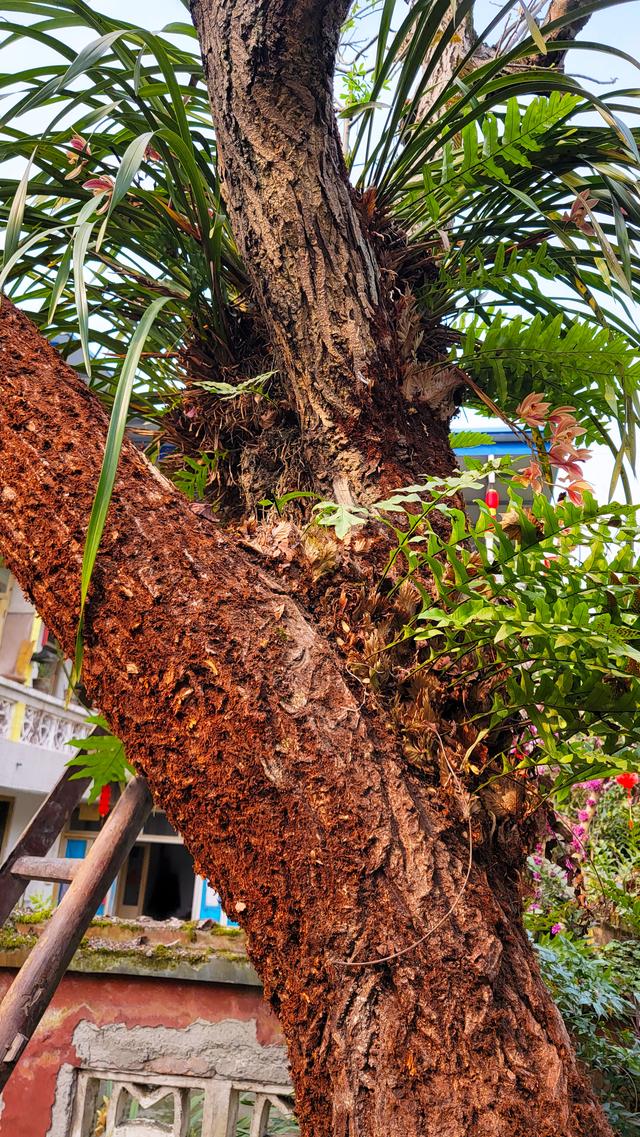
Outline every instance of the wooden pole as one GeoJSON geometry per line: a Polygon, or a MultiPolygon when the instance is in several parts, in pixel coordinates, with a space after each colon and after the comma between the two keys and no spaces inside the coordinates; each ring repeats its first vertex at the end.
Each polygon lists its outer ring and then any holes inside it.
{"type": "Polygon", "coordinates": [[[13,875],[15,863],[25,857],[44,857],[50,849],[90,784],[90,778],[73,778],[74,770],[67,769],[28,825],[0,868],[0,927],[4,923],[24,892],[27,884],[26,880],[13,875]]]}
{"type": "Polygon", "coordinates": [[[145,778],[136,778],[129,784],[97,838],[60,904],[51,917],[46,928],[10,987],[0,1007],[0,1090],[4,1087],[17,1061],[34,1032],[107,890],[131,849],[152,807],[152,799],[145,778]]]}

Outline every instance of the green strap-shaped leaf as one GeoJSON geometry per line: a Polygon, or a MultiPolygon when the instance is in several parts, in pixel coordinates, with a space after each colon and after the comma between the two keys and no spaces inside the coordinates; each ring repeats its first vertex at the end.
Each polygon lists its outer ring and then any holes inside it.
{"type": "Polygon", "coordinates": [[[139,169],[144,157],[145,152],[155,132],[147,132],[132,141],[125,152],[117,174],[108,214],[110,216],[117,204],[124,196],[130,187],[139,169]]]}
{"type": "Polygon", "coordinates": [[[61,228],[56,228],[49,230],[40,230],[34,234],[16,250],[12,256],[4,265],[0,277],[0,292],[2,292],[5,283],[14,266],[18,263],[27,251],[32,247],[51,236],[61,232],[61,228]]]}
{"type": "Polygon", "coordinates": [[[14,196],[9,215],[5,232],[4,252],[3,261],[6,264],[18,247],[24,214],[28,185],[35,149],[29,160],[14,196]]]}
{"type": "Polygon", "coordinates": [[[106,54],[113,43],[124,34],[126,29],[120,28],[100,37],[89,44],[81,51],[57,84],[62,87],[69,83],[75,78],[89,69],[101,58],[106,54]]]}
{"type": "Polygon", "coordinates": [[[73,263],[75,300],[84,365],[87,375],[91,377],[91,363],[89,347],[89,333],[88,306],[86,286],[84,275],[84,263],[95,220],[82,222],[77,226],[73,242],[73,263]]]}
{"type": "Polygon", "coordinates": [[[73,246],[70,242],[61,259],[52,290],[47,319],[47,323],[52,323],[58,303],[67,283],[70,272],[73,246]]]}
{"type": "Polygon", "coordinates": [[[74,667],[74,680],[79,679],[82,664],[84,612],[90,583],[110,503],[126,426],[129,406],[135,376],[144,344],[157,315],[170,298],[160,297],[152,302],[145,311],[130,342],[120,375],[107,435],[101,472],[88,526],[83,555],[81,582],[80,613],[74,667]]]}

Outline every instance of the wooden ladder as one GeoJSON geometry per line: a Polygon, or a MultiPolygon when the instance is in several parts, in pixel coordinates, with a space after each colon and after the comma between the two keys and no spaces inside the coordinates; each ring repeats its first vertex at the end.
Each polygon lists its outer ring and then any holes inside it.
{"type": "Polygon", "coordinates": [[[146,779],[139,776],[129,783],[96,838],[85,859],[50,858],[46,855],[88,787],[89,779],[73,779],[71,770],[66,770],[0,868],[0,927],[5,922],[31,880],[69,884],[68,890],[48,921],[45,929],[9,988],[0,1006],[0,1091],[4,1087],[18,1060],[40,1021],[109,887],[124,863],[153,805],[146,779]]]}

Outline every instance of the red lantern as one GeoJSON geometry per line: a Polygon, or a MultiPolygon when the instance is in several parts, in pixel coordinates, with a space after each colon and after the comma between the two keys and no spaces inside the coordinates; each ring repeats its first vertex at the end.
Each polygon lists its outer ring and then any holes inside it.
{"type": "Polygon", "coordinates": [[[111,785],[106,785],[101,788],[98,805],[99,818],[104,818],[109,814],[111,802],[111,785]]]}
{"type": "Polygon", "coordinates": [[[486,490],[485,499],[485,503],[490,510],[495,512],[499,506],[500,500],[499,493],[493,487],[486,490]]]}
{"type": "Polygon", "coordinates": [[[626,790],[629,810],[629,828],[632,829],[634,824],[631,812],[632,802],[632,791],[640,779],[640,775],[634,772],[628,771],[616,776],[615,780],[622,788],[626,790]]]}

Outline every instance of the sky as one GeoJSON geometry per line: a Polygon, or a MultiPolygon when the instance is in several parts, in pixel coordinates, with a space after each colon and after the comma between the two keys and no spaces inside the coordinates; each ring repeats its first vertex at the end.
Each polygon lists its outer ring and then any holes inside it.
{"type": "MultiPolygon", "coordinates": [[[[593,15],[579,39],[614,46],[633,56],[640,57],[640,0],[630,0],[593,15]]],[[[569,55],[567,69],[571,74],[580,75],[586,85],[600,92],[624,88],[640,88],[640,70],[631,63],[596,51],[574,50],[569,55]]],[[[188,22],[189,16],[181,0],[135,0],[101,0],[94,7],[108,16],[133,21],[152,30],[159,30],[173,21],[188,22]]],[[[17,72],[46,58],[46,48],[40,49],[31,42],[17,42],[0,54],[0,69],[17,72]]],[[[593,485],[598,498],[606,501],[613,459],[605,447],[597,447],[585,468],[585,475],[593,485]]],[[[478,0],[475,10],[476,27],[480,32],[500,8],[493,0],[478,0]]],[[[71,29],[65,33],[67,43],[79,50],[94,37],[91,33],[71,29]]],[[[36,135],[38,128],[38,112],[29,122],[36,135]]],[[[640,504],[640,479],[635,478],[636,499],[640,504]]],[[[27,21],[19,13],[10,17],[16,22],[27,21]]]]}

